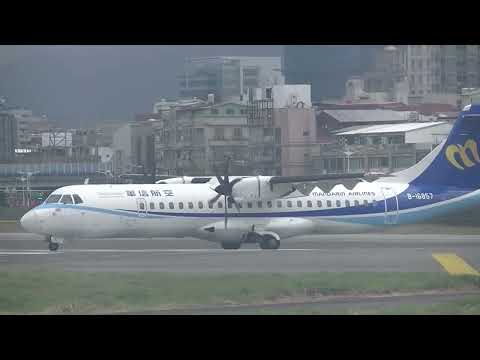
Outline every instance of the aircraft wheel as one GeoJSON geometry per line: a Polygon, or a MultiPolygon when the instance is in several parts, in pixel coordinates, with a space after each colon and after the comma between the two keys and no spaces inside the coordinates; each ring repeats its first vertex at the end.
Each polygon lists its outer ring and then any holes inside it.
{"type": "Polygon", "coordinates": [[[238,249],[241,247],[241,243],[240,242],[236,243],[226,242],[222,242],[221,244],[223,249],[227,249],[231,250],[238,249]]]}
{"type": "Polygon", "coordinates": [[[263,249],[275,250],[279,248],[280,246],[280,241],[276,239],[272,236],[268,235],[264,235],[262,240],[259,243],[260,248],[263,249]]]}
{"type": "Polygon", "coordinates": [[[49,243],[48,247],[50,251],[57,251],[59,247],[59,244],[54,242],[49,242],[49,243]]]}

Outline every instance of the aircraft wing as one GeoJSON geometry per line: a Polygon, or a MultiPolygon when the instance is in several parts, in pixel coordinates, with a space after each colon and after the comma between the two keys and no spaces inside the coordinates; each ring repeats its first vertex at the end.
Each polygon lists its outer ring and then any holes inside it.
{"type": "Polygon", "coordinates": [[[325,180],[336,180],[357,178],[361,178],[365,177],[365,173],[350,173],[348,174],[336,174],[318,175],[296,176],[274,176],[270,178],[269,183],[272,185],[277,184],[296,183],[315,182],[325,180]]]}

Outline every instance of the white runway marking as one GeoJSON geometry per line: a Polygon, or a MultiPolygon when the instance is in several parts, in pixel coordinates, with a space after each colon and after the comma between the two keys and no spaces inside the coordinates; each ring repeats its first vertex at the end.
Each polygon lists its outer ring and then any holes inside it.
{"type": "Polygon", "coordinates": [[[299,249],[295,248],[293,249],[281,249],[273,250],[251,249],[228,250],[220,249],[70,249],[53,252],[46,250],[0,250],[0,255],[43,255],[69,253],[214,253],[233,254],[241,252],[262,252],[273,253],[276,251],[295,251],[299,252],[312,251],[318,252],[319,251],[329,251],[326,249],[299,249]]]}

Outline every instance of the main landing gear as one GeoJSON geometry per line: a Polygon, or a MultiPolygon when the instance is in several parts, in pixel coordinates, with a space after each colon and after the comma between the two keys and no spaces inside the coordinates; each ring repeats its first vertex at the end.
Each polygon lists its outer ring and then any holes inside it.
{"type": "Polygon", "coordinates": [[[230,250],[235,250],[240,249],[243,242],[248,243],[258,243],[261,249],[270,250],[277,250],[280,246],[280,241],[273,236],[268,234],[262,235],[255,233],[249,233],[243,241],[233,242],[222,242],[221,244],[223,249],[230,250]]]}
{"type": "Polygon", "coordinates": [[[279,248],[280,246],[280,241],[271,235],[263,235],[261,240],[259,241],[259,245],[261,249],[275,250],[279,248]]]}

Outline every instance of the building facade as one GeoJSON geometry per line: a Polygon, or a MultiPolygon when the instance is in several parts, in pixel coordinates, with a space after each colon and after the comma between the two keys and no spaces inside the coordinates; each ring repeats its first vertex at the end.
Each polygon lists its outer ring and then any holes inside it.
{"type": "Polygon", "coordinates": [[[15,149],[17,145],[17,123],[15,117],[8,113],[0,111],[0,162],[7,162],[14,161],[15,157],[15,149]]]}
{"type": "Polygon", "coordinates": [[[311,165],[311,150],[316,142],[316,132],[315,112],[311,103],[311,85],[278,85],[270,88],[258,89],[252,89],[249,95],[248,110],[249,145],[250,163],[253,173],[264,175],[302,175],[310,172],[311,165]]]}
{"type": "Polygon", "coordinates": [[[185,61],[183,74],[178,77],[180,88],[180,97],[185,98],[199,98],[207,101],[208,94],[213,94],[218,102],[223,102],[230,101],[234,99],[239,100],[241,96],[246,96],[248,88],[266,87],[284,83],[284,78],[282,73],[280,57],[223,57],[187,58],[185,61]]]}
{"type": "Polygon", "coordinates": [[[449,135],[452,125],[446,122],[425,122],[423,123],[408,123],[375,125],[363,126],[352,129],[345,129],[336,133],[334,142],[322,145],[318,148],[318,153],[314,154],[312,160],[314,172],[318,174],[372,172],[389,173],[407,168],[417,163],[444,139],[449,135]]]}
{"type": "Polygon", "coordinates": [[[189,107],[184,106],[171,108],[162,112],[162,118],[152,122],[155,130],[155,155],[158,172],[164,174],[187,175],[211,175],[219,172],[223,173],[223,166],[227,156],[231,158],[231,173],[240,174],[249,174],[249,161],[248,144],[249,134],[247,124],[246,104],[231,102],[221,103],[207,105],[199,104],[189,107]]]}
{"type": "Polygon", "coordinates": [[[113,143],[112,147],[113,159],[113,168],[114,174],[118,176],[126,174],[141,174],[145,175],[155,173],[154,150],[154,136],[152,124],[149,122],[141,122],[137,123],[128,123],[116,130],[113,136],[113,143]]]}
{"type": "Polygon", "coordinates": [[[398,79],[407,78],[409,86],[409,101],[413,103],[428,102],[436,103],[441,102],[460,106],[460,96],[462,88],[480,87],[480,45],[399,45],[397,46],[388,46],[388,62],[391,70],[392,78],[398,79]]]}

